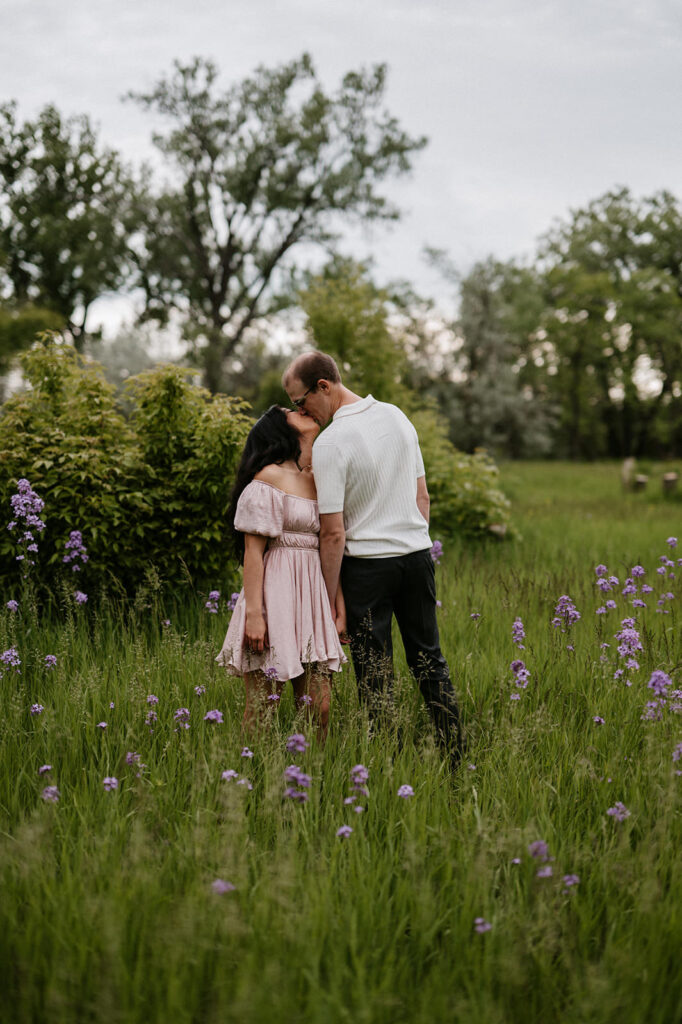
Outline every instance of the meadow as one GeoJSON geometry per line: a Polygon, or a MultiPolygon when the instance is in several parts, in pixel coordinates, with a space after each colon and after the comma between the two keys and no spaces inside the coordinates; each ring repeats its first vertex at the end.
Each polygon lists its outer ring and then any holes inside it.
{"type": "Polygon", "coordinates": [[[269,729],[244,747],[241,688],[214,663],[230,617],[224,593],[212,614],[203,593],[170,594],[153,579],[130,608],[113,601],[44,609],[19,589],[2,597],[0,651],[17,650],[1,664],[0,776],[0,1021],[208,1024],[280,1020],[292,1024],[603,1022],[669,1024],[682,1020],[682,642],[678,628],[682,566],[682,502],[661,499],[652,478],[649,493],[622,495],[616,464],[538,464],[503,465],[501,486],[512,499],[517,540],[479,544],[447,540],[437,571],[442,641],[459,697],[467,745],[461,768],[453,774],[435,746],[427,717],[398,651],[394,727],[370,732],[348,667],[335,682],[329,738],[323,748],[289,691],[267,710],[269,729]],[[284,771],[294,762],[309,779],[305,799],[286,798],[284,771]]]}

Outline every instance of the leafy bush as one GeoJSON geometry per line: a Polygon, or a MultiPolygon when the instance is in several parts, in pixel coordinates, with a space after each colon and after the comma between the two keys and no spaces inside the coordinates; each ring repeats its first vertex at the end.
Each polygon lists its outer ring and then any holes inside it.
{"type": "Polygon", "coordinates": [[[460,534],[473,537],[496,536],[513,536],[515,532],[509,522],[510,503],[498,486],[498,468],[484,450],[471,455],[463,453],[454,447],[447,436],[447,423],[431,408],[423,408],[412,411],[406,410],[418,433],[426,471],[426,480],[431,499],[430,530],[433,536],[460,534]]]}
{"type": "MultiPolygon", "coordinates": [[[[128,422],[117,408],[113,390],[95,364],[85,364],[74,351],[46,334],[21,360],[30,389],[7,400],[0,416],[0,506],[10,520],[10,500],[19,478],[26,477],[45,503],[43,515],[47,528],[40,536],[35,568],[39,582],[52,588],[67,571],[63,566],[64,546],[71,530],[81,530],[90,559],[83,573],[73,578],[84,591],[94,583],[104,587],[117,579],[128,593],[139,585],[152,564],[163,578],[174,584],[188,575],[196,582],[216,584],[234,574],[228,559],[228,536],[223,522],[235,469],[250,423],[244,401],[210,394],[186,380],[186,372],[175,366],[161,366],[133,378],[128,385],[135,404],[128,422]]],[[[15,587],[18,577],[16,536],[4,528],[0,533],[0,579],[15,587]]]]}

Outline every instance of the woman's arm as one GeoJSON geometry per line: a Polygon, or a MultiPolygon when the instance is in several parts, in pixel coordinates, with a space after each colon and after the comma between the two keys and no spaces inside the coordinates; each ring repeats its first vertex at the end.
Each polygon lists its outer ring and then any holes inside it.
{"type": "Polygon", "coordinates": [[[263,595],[264,555],[267,539],[264,535],[245,534],[244,573],[244,593],[246,609],[245,628],[245,646],[254,653],[261,653],[268,646],[267,629],[263,606],[263,595]]]}
{"type": "Polygon", "coordinates": [[[349,639],[347,633],[347,620],[345,603],[340,581],[336,591],[335,612],[335,624],[341,643],[348,643],[349,639]]]}

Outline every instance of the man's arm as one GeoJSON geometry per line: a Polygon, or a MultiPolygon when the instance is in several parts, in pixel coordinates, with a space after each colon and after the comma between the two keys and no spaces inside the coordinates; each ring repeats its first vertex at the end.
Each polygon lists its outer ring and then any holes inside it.
{"type": "Polygon", "coordinates": [[[339,581],[341,564],[345,546],[345,529],[342,511],[334,513],[320,514],[320,555],[323,574],[332,612],[334,612],[336,605],[336,597],[339,581]]]}
{"type": "Polygon", "coordinates": [[[426,484],[426,479],[424,475],[417,478],[417,489],[416,500],[419,510],[428,525],[429,522],[430,508],[430,499],[426,484]]]}

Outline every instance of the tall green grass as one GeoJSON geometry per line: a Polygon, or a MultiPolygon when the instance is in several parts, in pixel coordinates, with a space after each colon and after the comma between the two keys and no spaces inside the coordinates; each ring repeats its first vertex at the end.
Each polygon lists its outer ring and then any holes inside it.
{"type": "Polygon", "coordinates": [[[641,721],[651,670],[662,669],[682,688],[678,582],[656,576],[660,555],[682,556],[682,507],[651,494],[622,496],[616,466],[512,465],[503,468],[502,484],[512,498],[520,540],[492,545],[447,544],[438,572],[442,639],[458,692],[468,744],[462,768],[453,776],[442,760],[397,642],[395,729],[370,733],[348,668],[335,683],[330,735],[323,749],[289,692],[271,712],[268,732],[252,742],[253,758],[241,758],[241,689],[214,663],[230,614],[209,615],[191,590],[181,599],[150,590],[131,611],[114,605],[46,615],[24,598],[19,613],[1,612],[0,650],[16,643],[22,662],[20,673],[4,670],[0,786],[0,1021],[9,1022],[315,1022],[652,1022],[682,1021],[682,813],[682,781],[671,753],[682,738],[682,715],[666,707],[660,721],[641,721]],[[620,590],[629,568],[639,562],[655,591],[636,615],[644,649],[630,687],[612,677],[618,661],[614,634],[632,609],[620,590]],[[309,802],[300,806],[283,799],[283,770],[293,760],[312,776],[309,802]],[[582,616],[566,635],[550,626],[556,600],[570,594],[582,616]],[[357,762],[368,766],[370,797],[349,806],[350,770],[357,762]],[[527,846],[538,838],[548,842],[552,877],[541,877],[527,846]],[[622,580],[616,594],[599,594],[593,567],[602,562],[622,580]],[[517,702],[509,664],[522,657],[532,676],[517,702]],[[302,730],[311,743],[304,755],[287,753],[286,738],[302,730]],[[526,630],[523,652],[511,642],[511,625],[520,615],[526,630]],[[174,710],[189,707],[191,728],[175,732],[174,710]],[[659,591],[675,592],[666,616],[655,611],[659,591]],[[632,812],[620,823],[605,813],[619,800],[632,812]],[[594,611],[607,597],[617,597],[619,610],[598,617],[594,611]],[[229,767],[248,778],[253,788],[220,778],[229,767]],[[58,804],[40,799],[46,784],[59,787],[58,804]],[[217,895],[211,885],[218,878],[232,882],[235,890],[217,895]],[[222,725],[203,721],[213,707],[224,712],[222,725]],[[128,751],[139,752],[145,769],[125,764],[128,751]],[[485,934],[473,929],[478,916],[493,925],[485,934]],[[414,787],[414,798],[397,797],[402,783],[414,787]],[[119,779],[118,791],[104,791],[106,776],[119,779]],[[152,731],[144,722],[149,709],[159,714],[152,731]],[[567,890],[561,878],[570,873],[581,881],[567,890]],[[55,670],[43,667],[47,653],[59,659],[55,670]],[[354,829],[347,839],[335,835],[343,823],[354,829]],[[666,546],[669,535],[680,535],[677,552],[666,546]]]}

